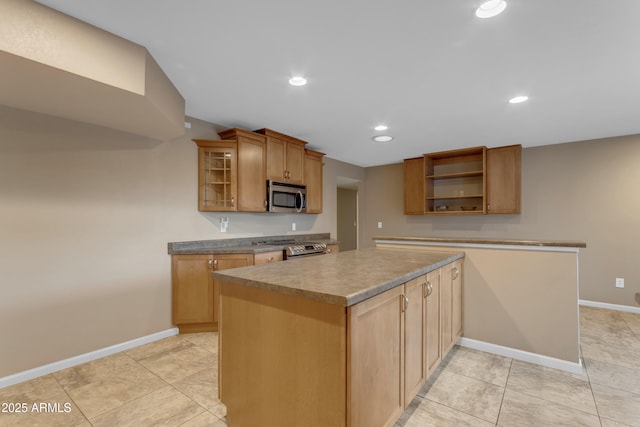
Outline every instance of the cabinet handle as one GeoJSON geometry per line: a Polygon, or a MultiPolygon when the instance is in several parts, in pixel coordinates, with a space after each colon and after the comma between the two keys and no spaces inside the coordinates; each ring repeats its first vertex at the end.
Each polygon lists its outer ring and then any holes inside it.
{"type": "Polygon", "coordinates": [[[459,272],[459,271],[457,267],[454,267],[453,270],[454,275],[453,278],[454,280],[458,278],[459,272]]]}
{"type": "Polygon", "coordinates": [[[407,297],[405,295],[401,295],[402,299],[402,312],[405,312],[408,306],[409,301],[407,297]]]}
{"type": "Polygon", "coordinates": [[[264,207],[267,208],[268,204],[267,200],[264,200],[264,207]]]}
{"type": "Polygon", "coordinates": [[[432,286],[431,282],[427,282],[427,287],[426,285],[427,291],[426,295],[427,297],[431,295],[433,290],[433,284],[432,286]]]}
{"type": "Polygon", "coordinates": [[[332,249],[331,248],[327,248],[326,251],[327,254],[332,252],[332,249]]]}
{"type": "Polygon", "coordinates": [[[213,261],[214,260],[210,259],[208,261],[208,266],[210,269],[213,268],[213,261]]]}
{"type": "Polygon", "coordinates": [[[272,256],[266,259],[268,260],[265,261],[269,262],[272,262],[274,259],[274,257],[272,256]]]}
{"type": "Polygon", "coordinates": [[[218,267],[218,261],[219,260],[215,259],[213,261],[213,267],[216,268],[218,267]]]}
{"type": "Polygon", "coordinates": [[[232,197],[231,200],[231,206],[234,207],[235,207],[235,198],[232,197]]]}

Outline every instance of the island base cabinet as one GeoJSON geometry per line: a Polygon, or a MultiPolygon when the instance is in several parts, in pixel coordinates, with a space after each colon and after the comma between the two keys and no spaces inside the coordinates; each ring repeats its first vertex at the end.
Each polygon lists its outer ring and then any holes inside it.
{"type": "Polygon", "coordinates": [[[220,399],[227,407],[227,425],[234,427],[269,427],[298,426],[313,427],[344,426],[346,422],[346,322],[345,307],[251,287],[220,282],[221,300],[219,343],[219,387],[220,399]]]}
{"type": "Polygon", "coordinates": [[[427,288],[425,298],[425,312],[426,332],[425,353],[426,373],[427,377],[434,372],[439,365],[442,359],[441,346],[441,326],[442,324],[440,310],[440,269],[427,273],[427,288]]]}
{"type": "Polygon", "coordinates": [[[348,308],[349,326],[348,353],[349,375],[347,386],[349,421],[348,425],[352,427],[392,426],[404,410],[404,316],[402,310],[404,286],[399,286],[348,308]]]}
{"type": "Polygon", "coordinates": [[[227,407],[227,424],[232,427],[258,426],[377,427],[393,426],[462,332],[462,261],[446,265],[349,307],[223,281],[220,282],[219,345],[219,398],[227,407]]]}
{"type": "Polygon", "coordinates": [[[458,260],[441,268],[441,301],[440,305],[442,326],[441,324],[441,350],[443,357],[451,349],[458,339],[463,333],[463,315],[462,306],[463,296],[462,277],[463,273],[462,262],[458,260]]]}

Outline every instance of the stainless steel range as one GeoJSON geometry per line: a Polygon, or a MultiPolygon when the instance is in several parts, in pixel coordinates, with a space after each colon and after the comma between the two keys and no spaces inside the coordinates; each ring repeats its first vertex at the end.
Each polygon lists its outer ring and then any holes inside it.
{"type": "Polygon", "coordinates": [[[296,242],[285,247],[285,258],[288,259],[318,255],[326,254],[327,249],[327,245],[325,243],[311,242],[296,242]]]}
{"type": "Polygon", "coordinates": [[[327,254],[327,246],[325,243],[317,242],[303,242],[292,239],[281,239],[279,240],[266,240],[253,242],[256,245],[282,245],[284,248],[284,259],[291,259],[319,255],[327,254]]]}

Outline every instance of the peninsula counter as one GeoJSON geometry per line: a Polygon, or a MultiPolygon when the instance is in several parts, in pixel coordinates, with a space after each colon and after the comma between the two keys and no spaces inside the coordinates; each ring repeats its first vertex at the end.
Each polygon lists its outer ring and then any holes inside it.
{"type": "Polygon", "coordinates": [[[465,252],[464,337],[459,344],[472,348],[576,373],[582,373],[579,351],[579,286],[578,263],[580,249],[586,248],[586,242],[522,239],[459,238],[386,236],[373,238],[377,247],[432,251],[460,250],[465,252]]]}

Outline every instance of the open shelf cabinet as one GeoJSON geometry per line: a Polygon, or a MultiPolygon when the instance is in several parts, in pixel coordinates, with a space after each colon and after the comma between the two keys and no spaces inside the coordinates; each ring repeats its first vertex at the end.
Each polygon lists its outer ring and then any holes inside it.
{"type": "Polygon", "coordinates": [[[420,157],[404,160],[404,212],[408,215],[474,215],[492,213],[520,213],[520,167],[521,145],[515,145],[490,149],[483,147],[477,147],[426,154],[420,157]]]}
{"type": "Polygon", "coordinates": [[[481,214],[486,213],[485,203],[486,185],[486,147],[477,147],[468,149],[443,152],[424,155],[425,169],[425,213],[442,215],[451,214],[481,214]]]}

